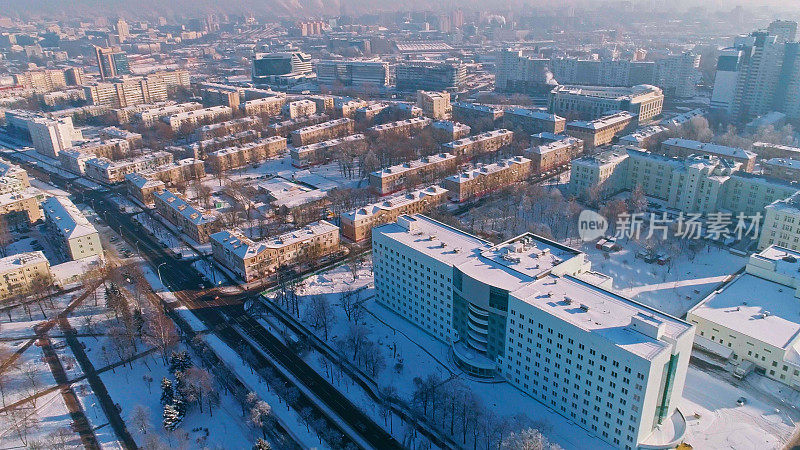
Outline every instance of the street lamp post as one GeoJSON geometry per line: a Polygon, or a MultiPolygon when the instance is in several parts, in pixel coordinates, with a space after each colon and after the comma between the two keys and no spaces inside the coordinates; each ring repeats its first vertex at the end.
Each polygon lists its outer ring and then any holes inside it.
{"type": "Polygon", "coordinates": [[[157,273],[159,277],[159,280],[163,287],[163,282],[162,277],[160,271],[161,266],[168,264],[166,262],[162,262],[161,264],[157,266],[157,273]]]}

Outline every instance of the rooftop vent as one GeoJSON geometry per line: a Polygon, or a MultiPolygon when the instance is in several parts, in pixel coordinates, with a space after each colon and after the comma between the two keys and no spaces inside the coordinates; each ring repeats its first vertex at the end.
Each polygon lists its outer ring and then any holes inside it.
{"type": "Polygon", "coordinates": [[[585,304],[581,303],[583,304],[580,304],[580,309],[585,312],[588,312],[590,308],[589,305],[585,304]]]}

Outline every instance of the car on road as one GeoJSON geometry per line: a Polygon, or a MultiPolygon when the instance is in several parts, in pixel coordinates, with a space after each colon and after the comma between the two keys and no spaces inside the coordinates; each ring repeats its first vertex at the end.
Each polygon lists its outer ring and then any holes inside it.
{"type": "Polygon", "coordinates": [[[743,406],[747,403],[747,399],[744,397],[739,397],[737,400],[737,405],[742,406],[743,406]]]}

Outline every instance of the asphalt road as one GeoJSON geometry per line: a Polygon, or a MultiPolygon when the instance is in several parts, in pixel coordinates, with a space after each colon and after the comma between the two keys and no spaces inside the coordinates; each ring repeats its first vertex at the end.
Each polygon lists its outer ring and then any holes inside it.
{"type": "MultiPolygon", "coordinates": [[[[163,281],[200,320],[224,342],[234,349],[252,345],[229,322],[229,317],[264,351],[290,371],[295,378],[308,388],[332,411],[353,430],[372,448],[385,449],[402,448],[397,441],[304,362],[300,357],[267,332],[254,320],[243,312],[243,302],[255,294],[242,294],[231,296],[221,295],[214,289],[204,291],[199,288],[203,282],[199,275],[187,262],[174,259],[150,236],[133,221],[131,217],[118,212],[112,203],[106,199],[107,194],[89,193],[85,197],[84,201],[95,206],[96,210],[105,216],[108,223],[115,230],[122,228],[125,239],[138,241],[141,254],[155,267],[159,267],[163,281]]],[[[270,362],[253,348],[252,353],[256,369],[272,366],[270,362]]],[[[313,408],[322,416],[326,416],[309,400],[301,394],[300,403],[313,408]]],[[[331,423],[344,437],[341,427],[331,423]]]]}

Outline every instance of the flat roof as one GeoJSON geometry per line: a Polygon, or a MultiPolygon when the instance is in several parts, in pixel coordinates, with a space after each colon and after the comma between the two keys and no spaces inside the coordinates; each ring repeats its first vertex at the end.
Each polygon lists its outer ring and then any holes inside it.
{"type": "Polygon", "coordinates": [[[414,160],[404,163],[388,167],[371,173],[370,175],[381,178],[397,175],[408,171],[422,168],[433,164],[437,164],[448,160],[452,160],[456,158],[455,155],[448,153],[439,153],[414,160]]]}
{"type": "Polygon", "coordinates": [[[755,154],[744,149],[711,143],[705,143],[698,141],[679,138],[671,138],[664,141],[662,145],[667,145],[674,146],[696,151],[700,151],[726,157],[749,159],[755,158],[755,154]]]}
{"type": "Polygon", "coordinates": [[[790,169],[800,170],[800,160],[793,159],[779,158],[772,158],[767,161],[763,164],[774,166],[778,166],[786,168],[792,168],[790,169]]]}
{"type": "Polygon", "coordinates": [[[41,250],[33,252],[20,253],[0,258],[0,273],[5,273],[16,270],[31,265],[41,263],[47,263],[48,261],[41,250]]]}
{"type": "Polygon", "coordinates": [[[514,157],[498,161],[494,163],[485,165],[447,177],[446,180],[458,183],[462,183],[508,169],[513,166],[530,162],[530,159],[520,156],[516,156],[514,157]]]}
{"type": "Polygon", "coordinates": [[[617,111],[590,121],[572,121],[567,123],[567,126],[573,128],[582,128],[594,130],[600,129],[620,123],[620,122],[629,121],[635,118],[637,114],[633,114],[627,111],[617,111]]]}

